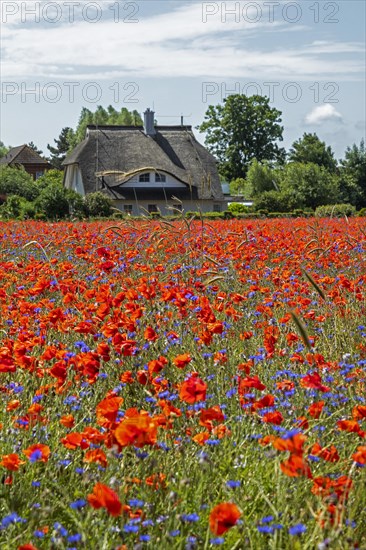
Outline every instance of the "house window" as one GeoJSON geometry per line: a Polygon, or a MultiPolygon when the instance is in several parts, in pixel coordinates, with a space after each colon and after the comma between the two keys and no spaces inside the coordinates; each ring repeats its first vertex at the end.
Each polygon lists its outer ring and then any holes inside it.
{"type": "Polygon", "coordinates": [[[158,212],[158,209],[156,204],[149,204],[148,207],[148,212],[150,213],[154,212],[158,212]]]}
{"type": "Polygon", "coordinates": [[[43,177],[44,171],[36,171],[35,178],[36,180],[40,178],[42,175],[43,177]]]}
{"type": "Polygon", "coordinates": [[[159,173],[155,173],[155,182],[164,182],[165,184],[166,180],[166,175],[164,174],[159,173]]]}
{"type": "Polygon", "coordinates": [[[221,212],[221,205],[219,204],[214,204],[213,207],[213,211],[216,212],[221,212]]]}
{"type": "Polygon", "coordinates": [[[123,207],[124,212],[127,214],[132,214],[133,209],[133,205],[131,204],[124,204],[123,207]]]}
{"type": "Polygon", "coordinates": [[[139,182],[150,182],[150,173],[144,173],[139,175],[139,182]]]}

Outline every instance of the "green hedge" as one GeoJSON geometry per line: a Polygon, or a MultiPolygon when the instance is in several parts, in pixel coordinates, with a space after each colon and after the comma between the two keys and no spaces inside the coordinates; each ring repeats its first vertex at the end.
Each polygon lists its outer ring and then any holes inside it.
{"type": "Polygon", "coordinates": [[[350,216],[355,215],[356,211],[355,207],[350,204],[347,203],[343,204],[326,205],[318,206],[315,211],[315,217],[339,217],[350,216]]]}

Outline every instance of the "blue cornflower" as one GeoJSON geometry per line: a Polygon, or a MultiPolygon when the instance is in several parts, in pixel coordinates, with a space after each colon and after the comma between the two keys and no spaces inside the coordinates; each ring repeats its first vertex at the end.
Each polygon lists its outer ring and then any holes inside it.
{"type": "Polygon", "coordinates": [[[70,503],[70,508],[75,509],[79,509],[85,506],[86,506],[87,503],[86,500],[82,499],[77,499],[77,500],[70,503]]]}
{"type": "Polygon", "coordinates": [[[58,463],[61,466],[65,466],[65,467],[71,464],[71,460],[65,459],[61,459],[63,460],[59,460],[58,463]]]}
{"type": "Polygon", "coordinates": [[[272,515],[268,515],[270,516],[266,516],[261,519],[261,523],[269,523],[273,521],[274,520],[274,516],[272,515]]]}
{"type": "Polygon", "coordinates": [[[257,528],[258,531],[262,533],[268,534],[272,534],[274,531],[274,527],[270,525],[258,525],[257,528]]]}
{"type": "Polygon", "coordinates": [[[68,534],[68,532],[59,522],[55,522],[54,525],[54,529],[58,531],[59,535],[62,537],[66,537],[68,534]]]}
{"type": "Polygon", "coordinates": [[[240,487],[241,483],[241,481],[237,480],[230,480],[226,482],[226,486],[233,489],[234,488],[240,487]]]}
{"type": "Polygon", "coordinates": [[[288,530],[290,535],[299,535],[305,532],[307,529],[305,525],[300,523],[301,524],[297,524],[289,528],[289,530],[288,530]]]}
{"type": "Polygon", "coordinates": [[[215,545],[220,545],[224,543],[225,541],[226,540],[222,537],[218,537],[210,539],[210,544],[215,545]]]}
{"type": "Polygon", "coordinates": [[[73,543],[81,541],[82,537],[83,536],[79,533],[76,533],[76,534],[68,536],[67,541],[71,543],[73,543]]]}
{"type": "Polygon", "coordinates": [[[151,541],[149,540],[151,539],[150,535],[146,534],[140,536],[140,541],[145,542],[151,541]]]}
{"type": "Polygon", "coordinates": [[[31,453],[29,457],[29,461],[32,463],[34,463],[41,459],[42,457],[42,452],[40,449],[36,449],[31,453]]]}
{"type": "Polygon", "coordinates": [[[35,532],[34,530],[33,536],[37,538],[42,538],[46,535],[45,534],[44,532],[40,530],[36,530],[35,532]]]}
{"type": "Polygon", "coordinates": [[[178,529],[176,530],[170,531],[168,534],[170,535],[168,536],[175,537],[180,535],[180,530],[178,529]]]}
{"type": "Polygon", "coordinates": [[[137,533],[139,530],[139,526],[137,525],[125,525],[123,529],[125,533],[137,533]]]}
{"type": "Polygon", "coordinates": [[[154,521],[150,519],[146,520],[145,519],[142,523],[142,526],[146,527],[148,526],[152,526],[154,525],[154,521]]]}
{"type": "Polygon", "coordinates": [[[144,501],[143,500],[135,499],[130,499],[128,502],[128,504],[132,507],[140,507],[144,505],[144,501]]]}
{"type": "Polygon", "coordinates": [[[192,513],[190,514],[182,514],[181,516],[181,520],[185,522],[196,522],[200,519],[198,514],[196,513],[192,513]]]}

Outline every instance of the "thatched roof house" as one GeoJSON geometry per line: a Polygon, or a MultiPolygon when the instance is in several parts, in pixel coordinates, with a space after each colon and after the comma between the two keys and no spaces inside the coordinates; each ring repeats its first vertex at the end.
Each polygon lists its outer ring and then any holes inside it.
{"type": "Polygon", "coordinates": [[[0,165],[5,166],[17,167],[22,166],[24,167],[25,171],[32,175],[34,180],[43,175],[45,171],[52,168],[51,164],[47,160],[42,157],[28,145],[24,144],[10,149],[7,154],[0,159],[0,165]]]}
{"type": "Polygon", "coordinates": [[[63,164],[65,168],[64,185],[84,195],[96,191],[102,191],[112,198],[116,206],[124,211],[139,214],[142,208],[151,211],[161,210],[164,214],[169,211],[168,205],[191,210],[207,211],[224,209],[224,199],[214,157],[197,141],[190,126],[154,126],[154,112],[148,109],[144,114],[144,126],[88,126],[86,139],[82,142],[68,155],[63,164]]]}

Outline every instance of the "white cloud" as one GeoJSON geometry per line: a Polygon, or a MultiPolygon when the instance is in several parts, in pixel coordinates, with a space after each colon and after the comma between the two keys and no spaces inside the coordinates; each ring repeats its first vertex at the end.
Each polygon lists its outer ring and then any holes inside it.
{"type": "Polygon", "coordinates": [[[160,77],[248,78],[253,82],[261,79],[298,81],[303,80],[359,80],[363,72],[363,62],[350,54],[359,52],[359,44],[320,42],[291,48],[275,47],[262,39],[269,32],[294,31],[297,25],[290,25],[282,20],[270,22],[265,17],[254,23],[242,19],[236,22],[231,16],[224,24],[219,16],[211,17],[204,24],[201,3],[173,6],[168,2],[163,13],[146,12],[146,2],[139,2],[139,11],[134,17],[138,19],[138,23],[114,22],[110,11],[96,25],[75,17],[75,21],[71,24],[65,16],[56,24],[46,22],[21,24],[20,13],[3,25],[2,34],[2,79],[34,79],[38,78],[69,79],[71,75],[80,80],[102,80],[127,76],[131,78],[160,77]],[[341,58],[333,56],[334,52],[346,54],[341,58]],[[253,36],[257,38],[253,47],[253,36]]]}
{"type": "Polygon", "coordinates": [[[343,122],[342,115],[337,111],[333,105],[329,104],[325,104],[320,106],[315,107],[311,112],[306,115],[305,120],[305,124],[310,125],[320,125],[324,122],[332,121],[343,122]]]}

